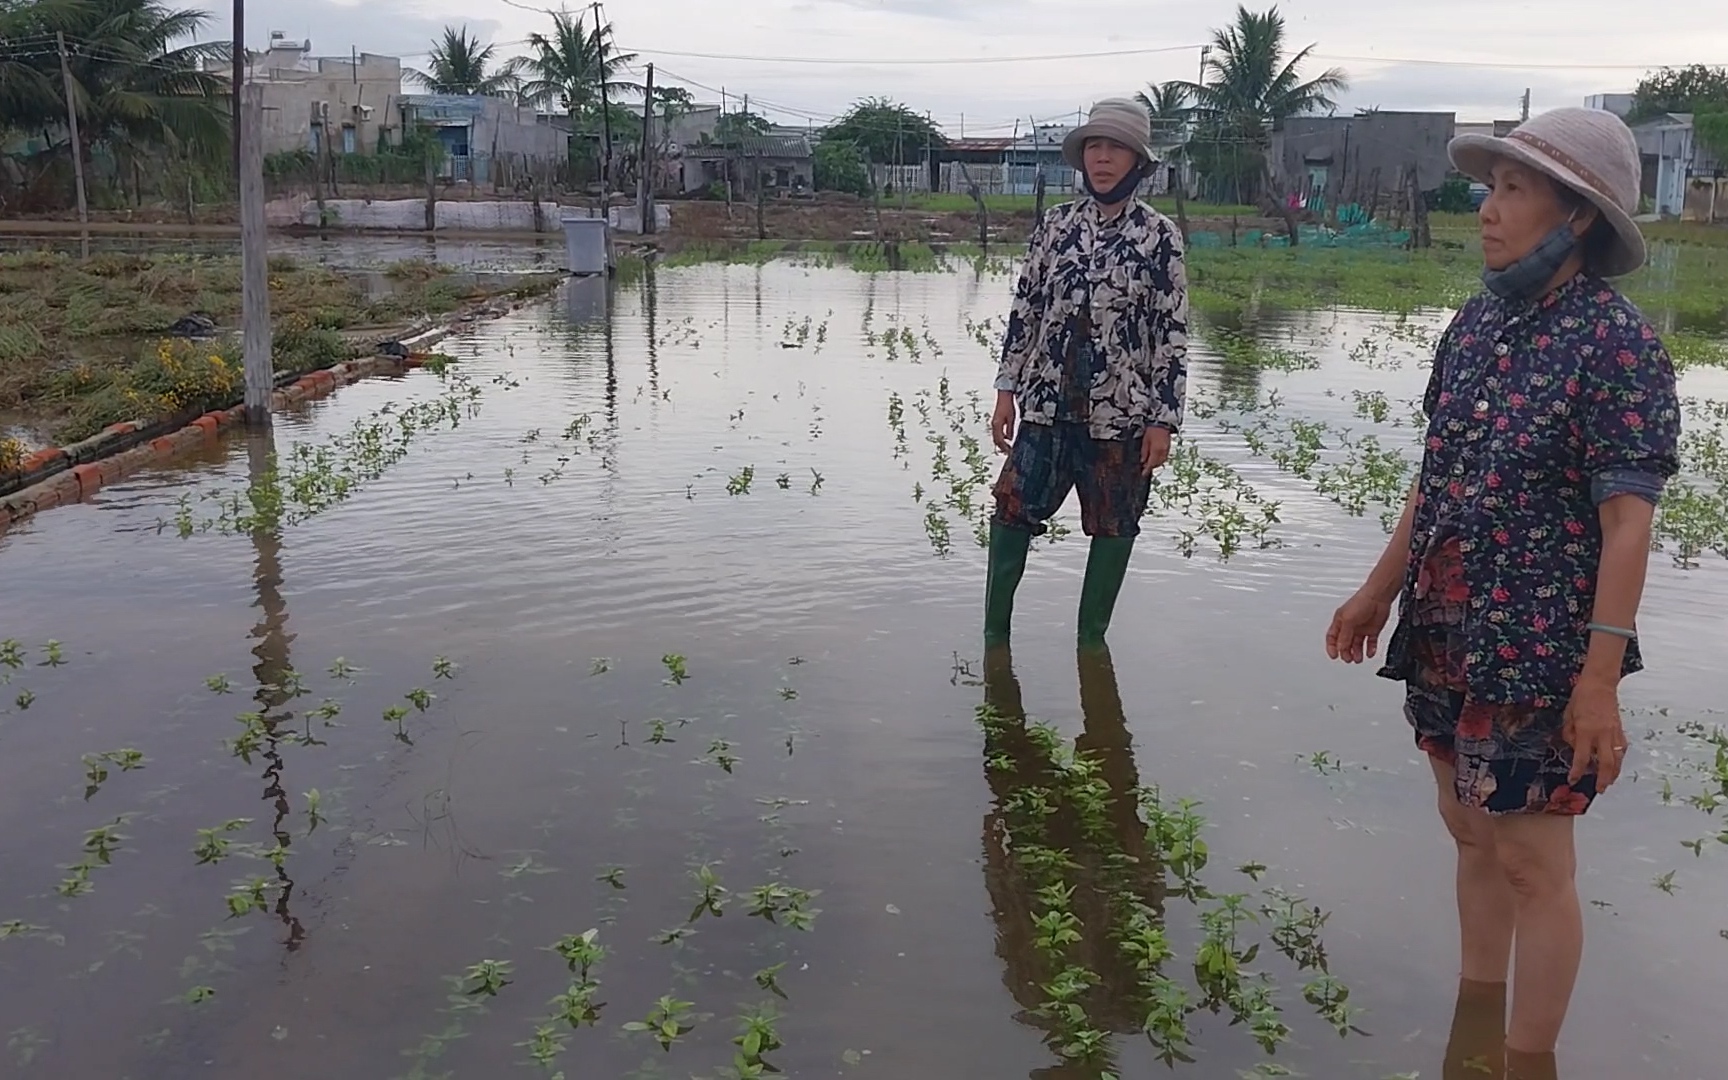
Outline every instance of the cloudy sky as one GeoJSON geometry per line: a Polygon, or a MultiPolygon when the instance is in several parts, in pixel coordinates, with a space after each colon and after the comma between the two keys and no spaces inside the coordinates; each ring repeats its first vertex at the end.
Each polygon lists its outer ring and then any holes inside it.
{"type": "MultiPolygon", "coordinates": [[[[887,94],[931,115],[951,134],[1007,134],[1017,118],[1048,119],[1071,113],[1096,97],[1137,89],[1150,81],[1194,77],[1209,29],[1229,21],[1236,5],[1220,0],[767,0],[730,5],[694,0],[615,0],[604,8],[622,46],[657,64],[659,80],[685,84],[702,100],[748,93],[754,108],[781,122],[822,124],[859,96],[887,94]]],[[[1343,67],[1352,79],[1342,106],[1454,110],[1463,121],[1514,117],[1526,86],[1535,110],[1579,103],[1590,93],[1632,89],[1642,69],[1728,57],[1728,21],[1720,17],[1719,0],[1650,0],[1632,7],[1618,0],[1456,0],[1438,5],[1401,0],[1296,0],[1282,4],[1292,46],[1317,45],[1312,68],[1343,67]]],[[[248,43],[259,48],[273,29],[311,42],[319,55],[347,55],[351,49],[401,56],[408,67],[424,64],[426,50],[445,25],[464,25],[508,55],[521,50],[520,40],[550,23],[548,16],[499,0],[280,0],[249,6],[248,43]]],[[[227,11],[212,10],[211,37],[228,33],[227,11]]],[[[556,6],[549,0],[522,0],[533,7],[556,6]]]]}

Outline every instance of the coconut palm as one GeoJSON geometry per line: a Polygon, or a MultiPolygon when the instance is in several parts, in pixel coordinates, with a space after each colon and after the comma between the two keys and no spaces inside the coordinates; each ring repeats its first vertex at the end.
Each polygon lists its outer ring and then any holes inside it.
{"type": "Polygon", "coordinates": [[[490,70],[496,46],[484,45],[463,26],[460,30],[449,27],[444,28],[442,39],[433,43],[427,72],[413,72],[414,77],[434,93],[444,94],[510,97],[520,83],[515,62],[508,62],[494,70],[490,70]]]}
{"type": "Polygon", "coordinates": [[[56,59],[49,54],[54,47],[53,30],[60,28],[65,15],[65,5],[51,0],[25,5],[14,5],[0,1],[0,40],[8,44],[0,53],[0,128],[39,131],[57,107],[64,114],[61,90],[47,61],[56,59]]]}
{"type": "Polygon", "coordinates": [[[1309,80],[1302,80],[1299,70],[1315,48],[1312,44],[1285,59],[1285,20],[1275,6],[1258,15],[1239,5],[1233,26],[1213,31],[1212,43],[1205,64],[1205,83],[1187,85],[1200,111],[1229,121],[1246,132],[1264,135],[1286,118],[1337,107],[1333,95],[1348,88],[1347,74],[1334,67],[1309,80]]]}
{"type": "MultiPolygon", "coordinates": [[[[52,18],[65,35],[81,139],[88,146],[102,143],[131,156],[167,150],[175,156],[219,160],[229,147],[229,83],[205,67],[227,59],[231,48],[224,42],[178,44],[197,35],[210,20],[206,11],[170,9],[152,0],[82,0],[60,6],[52,18]]],[[[58,59],[51,48],[35,59],[38,70],[58,75],[58,59]]],[[[56,124],[66,108],[61,90],[43,121],[56,124]]]]}
{"type": "Polygon", "coordinates": [[[574,117],[592,117],[598,114],[603,89],[608,100],[641,93],[641,87],[617,77],[637,56],[618,52],[612,41],[611,25],[597,25],[590,32],[581,13],[553,13],[554,25],[552,35],[532,34],[528,39],[531,55],[521,60],[518,69],[523,80],[522,95],[539,106],[559,105],[574,117]]]}
{"type": "Polygon", "coordinates": [[[1189,235],[1185,201],[1186,169],[1190,125],[1194,114],[1191,85],[1180,80],[1149,84],[1147,90],[1136,94],[1137,99],[1145,106],[1150,116],[1155,143],[1165,164],[1177,166],[1178,177],[1172,188],[1176,201],[1178,220],[1184,239],[1189,235]]]}
{"type": "Polygon", "coordinates": [[[1239,5],[1232,25],[1214,31],[1205,63],[1203,83],[1184,84],[1193,101],[1193,114],[1198,123],[1189,147],[1194,160],[1208,179],[1215,199],[1231,189],[1237,202],[1258,192],[1264,179],[1271,130],[1288,118],[1337,107],[1334,95],[1348,88],[1347,74],[1335,67],[1305,81],[1299,71],[1316,46],[1309,45],[1286,59],[1285,20],[1275,6],[1257,14],[1239,5]]]}

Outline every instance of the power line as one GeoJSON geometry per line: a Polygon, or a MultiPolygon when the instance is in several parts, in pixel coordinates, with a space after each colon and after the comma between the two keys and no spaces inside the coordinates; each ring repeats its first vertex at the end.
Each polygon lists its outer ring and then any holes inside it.
{"type": "Polygon", "coordinates": [[[855,58],[739,55],[628,47],[626,51],[640,54],[728,61],[817,65],[878,66],[972,65],[1103,58],[1146,55],[1195,50],[1200,45],[1184,45],[1104,51],[1037,55],[934,58],[855,58]]]}
{"type": "Polygon", "coordinates": [[[1687,65],[1663,64],[1537,63],[1527,62],[1458,60],[1310,53],[1315,59],[1361,63],[1391,64],[1464,68],[1525,70],[1535,69],[1568,71],[1609,70],[1653,71],[1668,67],[1683,67],[1687,65]]]}
{"type": "MultiPolygon", "coordinates": [[[[713,53],[636,47],[629,47],[627,51],[642,54],[740,62],[838,66],[906,66],[999,64],[1084,59],[1096,59],[1191,51],[1204,46],[1192,44],[1099,51],[1001,56],[949,57],[945,58],[901,57],[857,58],[713,53]]],[[[1673,63],[1600,63],[1467,60],[1346,54],[1310,53],[1314,59],[1363,63],[1520,70],[1537,69],[1568,71],[1605,70],[1647,71],[1679,66],[1673,63]]]]}

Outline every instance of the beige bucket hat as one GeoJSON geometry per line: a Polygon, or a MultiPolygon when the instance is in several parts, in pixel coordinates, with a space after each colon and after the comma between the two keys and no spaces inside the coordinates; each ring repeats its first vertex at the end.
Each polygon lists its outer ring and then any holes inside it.
{"type": "Polygon", "coordinates": [[[1633,218],[1640,200],[1640,158],[1634,134],[1618,116],[1602,110],[1568,107],[1543,113],[1519,125],[1504,138],[1472,134],[1457,136],[1448,145],[1449,158],[1459,171],[1479,181],[1488,182],[1494,159],[1504,157],[1534,168],[1591,201],[1612,227],[1617,238],[1596,271],[1607,277],[1625,275],[1639,268],[1646,261],[1646,243],[1633,218]]]}
{"type": "Polygon", "coordinates": [[[1151,121],[1149,112],[1143,104],[1132,98],[1107,98],[1094,103],[1086,123],[1069,132],[1063,141],[1063,156],[1067,164],[1077,171],[1084,171],[1084,149],[1086,141],[1093,138],[1107,138],[1131,149],[1149,162],[1155,160],[1151,145],[1151,121]]]}

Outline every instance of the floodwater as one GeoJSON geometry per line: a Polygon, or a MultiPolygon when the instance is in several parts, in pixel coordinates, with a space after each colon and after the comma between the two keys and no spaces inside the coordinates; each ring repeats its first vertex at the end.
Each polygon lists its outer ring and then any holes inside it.
{"type": "MultiPolygon", "coordinates": [[[[1003,312],[1010,282],[969,273],[876,275],[780,263],[663,270],[627,290],[589,281],[447,344],[479,396],[341,504],[276,533],[180,532],[263,468],[268,447],[239,435],[197,460],[121,483],[0,537],[0,631],[27,651],[0,702],[0,919],[25,925],[0,941],[0,1075],[26,1077],[492,1077],[525,1069],[536,1027],[573,977],[548,945],[598,928],[600,1025],[573,1032],[558,1064],[569,1078],[728,1076],[741,1009],[777,1001],[778,1066],[788,1077],[1074,1077],[1042,1042],[1033,980],[1047,978],[1025,922],[1038,903],[1002,848],[1002,805],[1015,785],[988,761],[979,703],[1051,721],[1068,745],[1097,754],[1112,792],[1156,784],[1166,804],[1199,799],[1214,893],[1283,889],[1330,913],[1322,931],[1329,971],[1348,986],[1360,1033],[1342,1038],[1301,999],[1305,975],[1247,925],[1292,1036],[1270,1059],[1228,1015],[1194,1014],[1193,1077],[1237,1077],[1269,1061],[1315,1078],[1441,1077],[1457,986],[1451,866],[1429,776],[1400,715],[1398,686],[1324,661],[1323,624],[1384,544],[1374,509],[1358,518],[1249,448],[1227,414],[1193,419],[1187,435],[1279,510],[1266,547],[1180,549],[1188,523],[1172,509],[1148,520],[1112,628],[1113,665],[1077,665],[1072,645],[1084,539],[1038,545],[1019,599],[1012,673],[984,665],[978,638],[984,558],[963,515],[946,510],[947,555],[923,497],[949,490],[930,465],[939,435],[958,472],[962,432],[982,433],[966,395],[987,395],[994,363],[967,324],[1003,312]],[[259,682],[283,685],[291,668],[309,691],[247,764],[229,753],[259,682]],[[129,816],[82,896],[56,893],[92,830],[129,816]],[[691,1005],[671,1051],[622,1025],[646,1019],[664,995],[691,1005]],[[447,981],[488,960],[509,962],[495,996],[447,981]],[[113,764],[91,795],[80,758],[141,750],[142,769],[113,764]],[[750,916],[753,891],[781,885],[778,920],[750,916]],[[718,877],[722,915],[701,914],[704,864],[718,877]],[[201,829],[232,842],[224,858],[200,864],[201,829]],[[889,396],[901,401],[909,451],[897,457],[889,396]],[[342,704],[331,725],[313,712],[325,698],[342,704]],[[434,693],[423,714],[404,694],[434,693]]],[[[1632,773],[1579,827],[1589,951],[1561,1052],[1561,1077],[1719,1080],[1728,971],[1728,851],[1712,839],[1723,823],[1684,803],[1705,786],[1681,725],[1719,723],[1728,566],[1713,556],[1687,572],[1655,555],[1642,619],[1652,671],[1627,682],[1632,773]]],[[[1195,402],[1275,398],[1277,411],[1412,443],[1407,406],[1424,384],[1420,339],[1442,319],[1329,312],[1265,318],[1251,330],[1267,342],[1324,357],[1319,370],[1245,372],[1201,351],[1190,383],[1195,402]],[[1356,417],[1352,389],[1386,394],[1384,425],[1356,417]]],[[[382,409],[439,399],[445,384],[424,371],[355,385],[278,422],[275,448],[324,443],[382,409]]],[[[1172,891],[1161,899],[1173,948],[1191,958],[1200,939],[1197,907],[1172,891]]],[[[1122,1077],[1162,1071],[1145,1037],[1116,1037],[1122,1077]]],[[[1109,815],[1116,844],[1137,851],[1142,819],[1120,798],[1109,815]]],[[[1728,397],[1705,372],[1686,392],[1728,397]]]]}

